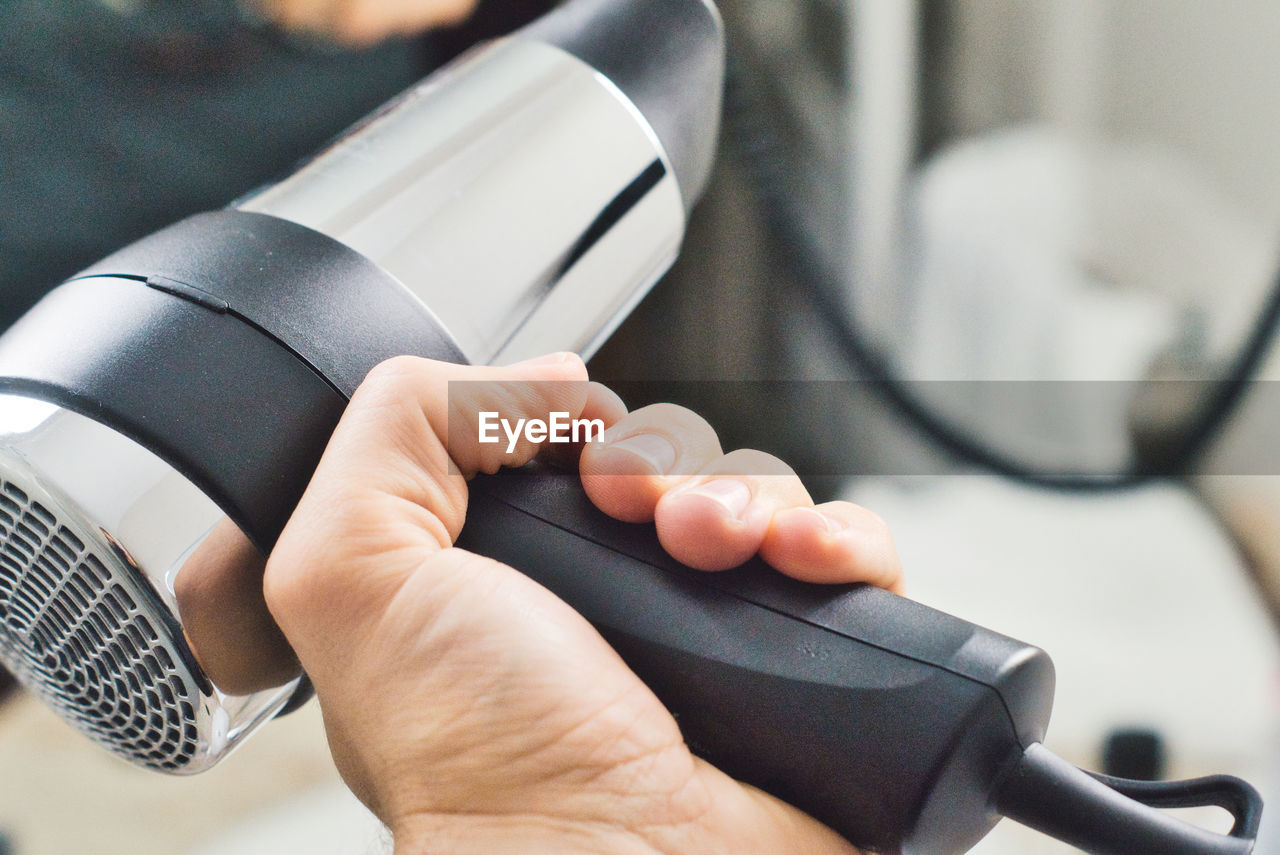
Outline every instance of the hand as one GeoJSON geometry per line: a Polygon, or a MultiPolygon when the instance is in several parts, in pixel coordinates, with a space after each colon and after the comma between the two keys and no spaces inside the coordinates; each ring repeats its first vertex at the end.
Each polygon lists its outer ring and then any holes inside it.
{"type": "Polygon", "coordinates": [[[255,8],[262,16],[288,30],[322,36],[340,44],[355,47],[369,46],[392,36],[410,36],[431,28],[456,24],[467,18],[475,8],[477,0],[257,0],[255,8]]]}
{"type": "Polygon", "coordinates": [[[507,454],[505,444],[479,444],[474,428],[480,409],[500,410],[507,419],[545,417],[554,410],[609,423],[606,441],[583,451],[581,466],[586,490],[604,511],[627,520],[656,519],[661,539],[675,558],[705,568],[728,567],[757,551],[785,572],[812,579],[900,584],[899,564],[884,525],[868,512],[843,502],[814,507],[796,476],[773,458],[751,451],[722,456],[714,431],[690,411],[661,404],[629,414],[614,394],[587,379],[579,358],[563,354],[504,368],[465,367],[401,357],[377,367],[354,396],[303,498],[268,562],[264,582],[268,605],[316,686],[336,764],[352,790],[394,831],[397,852],[653,855],[657,853],[854,853],[851,846],[823,825],[758,790],[739,784],[689,753],[673,718],[585,620],[545,589],[506,565],[451,547],[465,519],[467,475],[525,463],[540,450],[526,441],[507,454]],[[452,386],[450,380],[489,380],[452,386]]]}

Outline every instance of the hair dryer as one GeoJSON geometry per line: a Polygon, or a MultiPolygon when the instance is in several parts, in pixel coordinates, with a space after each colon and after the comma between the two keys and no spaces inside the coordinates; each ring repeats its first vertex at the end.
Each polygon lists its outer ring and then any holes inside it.
{"type": "MultiPolygon", "coordinates": [[[[118,252],[53,291],[0,340],[0,660],[74,726],[127,760],[170,773],[208,769],[266,721],[307,698],[306,678],[261,601],[262,563],[299,498],[349,397],[372,365],[400,353],[475,363],[503,362],[560,349],[590,353],[675,259],[689,210],[708,179],[716,135],[724,54],[719,20],[708,0],[572,0],[519,33],[478,49],[386,105],[285,179],[219,211],[190,218],[118,252]]],[[[650,527],[621,524],[594,510],[572,477],[522,469],[476,480],[462,545],[510,563],[550,588],[592,621],[676,715],[691,747],[727,771],[798,805],[871,852],[941,855],[969,849],[1004,813],[1096,853],[1243,855],[1251,850],[1260,806],[1249,785],[1225,777],[1173,784],[1140,784],[1089,777],[1041,748],[1051,706],[1054,672],[1045,652],[876,589],[816,587],[786,579],[755,562],[726,574],[698,574],[665,556],[650,527]],[[1210,834],[1153,808],[1206,803],[1226,806],[1237,819],[1231,835],[1210,834]]]]}

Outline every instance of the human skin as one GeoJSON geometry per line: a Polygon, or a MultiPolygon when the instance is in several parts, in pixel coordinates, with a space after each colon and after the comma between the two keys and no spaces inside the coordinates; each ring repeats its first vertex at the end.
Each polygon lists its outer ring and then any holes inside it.
{"type": "Polygon", "coordinates": [[[264,581],[268,606],[313,681],[336,764],[350,788],[392,829],[397,854],[607,853],[611,855],[857,853],[847,841],[795,808],[734,780],[690,753],[671,715],[585,620],[550,592],[508,566],[451,546],[465,521],[468,476],[528,462],[540,449],[524,441],[509,455],[504,444],[479,444],[471,427],[481,409],[499,409],[509,418],[546,418],[552,410],[606,421],[606,438],[582,451],[580,468],[586,492],[604,512],[629,521],[655,520],[661,541],[673,557],[709,571],[730,566],[757,552],[783,572],[817,582],[869,581],[897,589],[902,573],[889,534],[877,516],[845,502],[814,506],[797,477],[779,461],[755,451],[723,455],[712,428],[688,410],[663,405],[629,413],[616,395],[588,380],[580,358],[559,354],[505,368],[457,366],[404,357],[377,366],[353,397],[299,506],[268,561],[264,581]],[[459,387],[454,380],[489,380],[459,387]]]}
{"type": "Polygon", "coordinates": [[[321,36],[351,47],[365,47],[392,36],[409,36],[431,28],[456,24],[466,19],[476,7],[476,0],[256,0],[253,7],[264,17],[289,30],[321,36]]]}

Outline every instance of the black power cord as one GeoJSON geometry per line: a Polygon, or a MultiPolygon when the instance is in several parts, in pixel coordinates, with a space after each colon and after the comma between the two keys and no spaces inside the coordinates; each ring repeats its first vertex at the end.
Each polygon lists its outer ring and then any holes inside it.
{"type": "Polygon", "coordinates": [[[995,807],[1002,815],[1068,843],[1092,855],[1248,855],[1253,849],[1261,819],[1262,801],[1256,789],[1240,779],[1222,775],[1183,781],[1161,782],[1130,781],[1083,772],[1037,744],[1029,747],[1000,785],[995,796],[995,807]],[[1234,825],[1227,835],[1217,834],[1179,820],[1157,809],[1217,805],[1232,814],[1234,825]]]}
{"type": "Polygon", "coordinates": [[[824,255],[800,215],[787,162],[786,150],[757,95],[764,83],[761,75],[752,75],[743,53],[745,44],[731,43],[727,73],[725,115],[726,141],[748,171],[762,212],[766,237],[791,278],[808,286],[805,292],[845,360],[867,379],[868,386],[895,412],[954,458],[1017,482],[1060,491],[1092,493],[1133,489],[1156,479],[1179,478],[1190,474],[1239,406],[1280,328],[1280,271],[1250,332],[1221,380],[1207,381],[1210,389],[1189,423],[1175,439],[1121,471],[1112,473],[1056,472],[1041,470],[994,447],[928,406],[913,393],[859,326],[843,295],[847,287],[842,276],[823,262],[824,255]]]}

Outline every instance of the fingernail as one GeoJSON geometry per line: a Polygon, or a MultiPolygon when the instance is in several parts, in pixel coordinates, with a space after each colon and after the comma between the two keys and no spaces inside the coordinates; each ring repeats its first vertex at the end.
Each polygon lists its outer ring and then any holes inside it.
{"type": "Polygon", "coordinates": [[[659,435],[641,433],[610,443],[609,448],[622,450],[639,458],[658,475],[668,474],[675,466],[677,455],[675,447],[665,438],[659,435]]]}
{"type": "Polygon", "coordinates": [[[546,366],[560,364],[568,361],[576,355],[571,352],[556,352],[522,361],[515,364],[523,366],[546,366]]]}
{"type": "Polygon", "coordinates": [[[715,500],[723,505],[734,518],[739,518],[751,502],[752,494],[749,488],[743,482],[729,479],[717,479],[705,483],[692,490],[691,493],[705,496],[715,500]]]}

